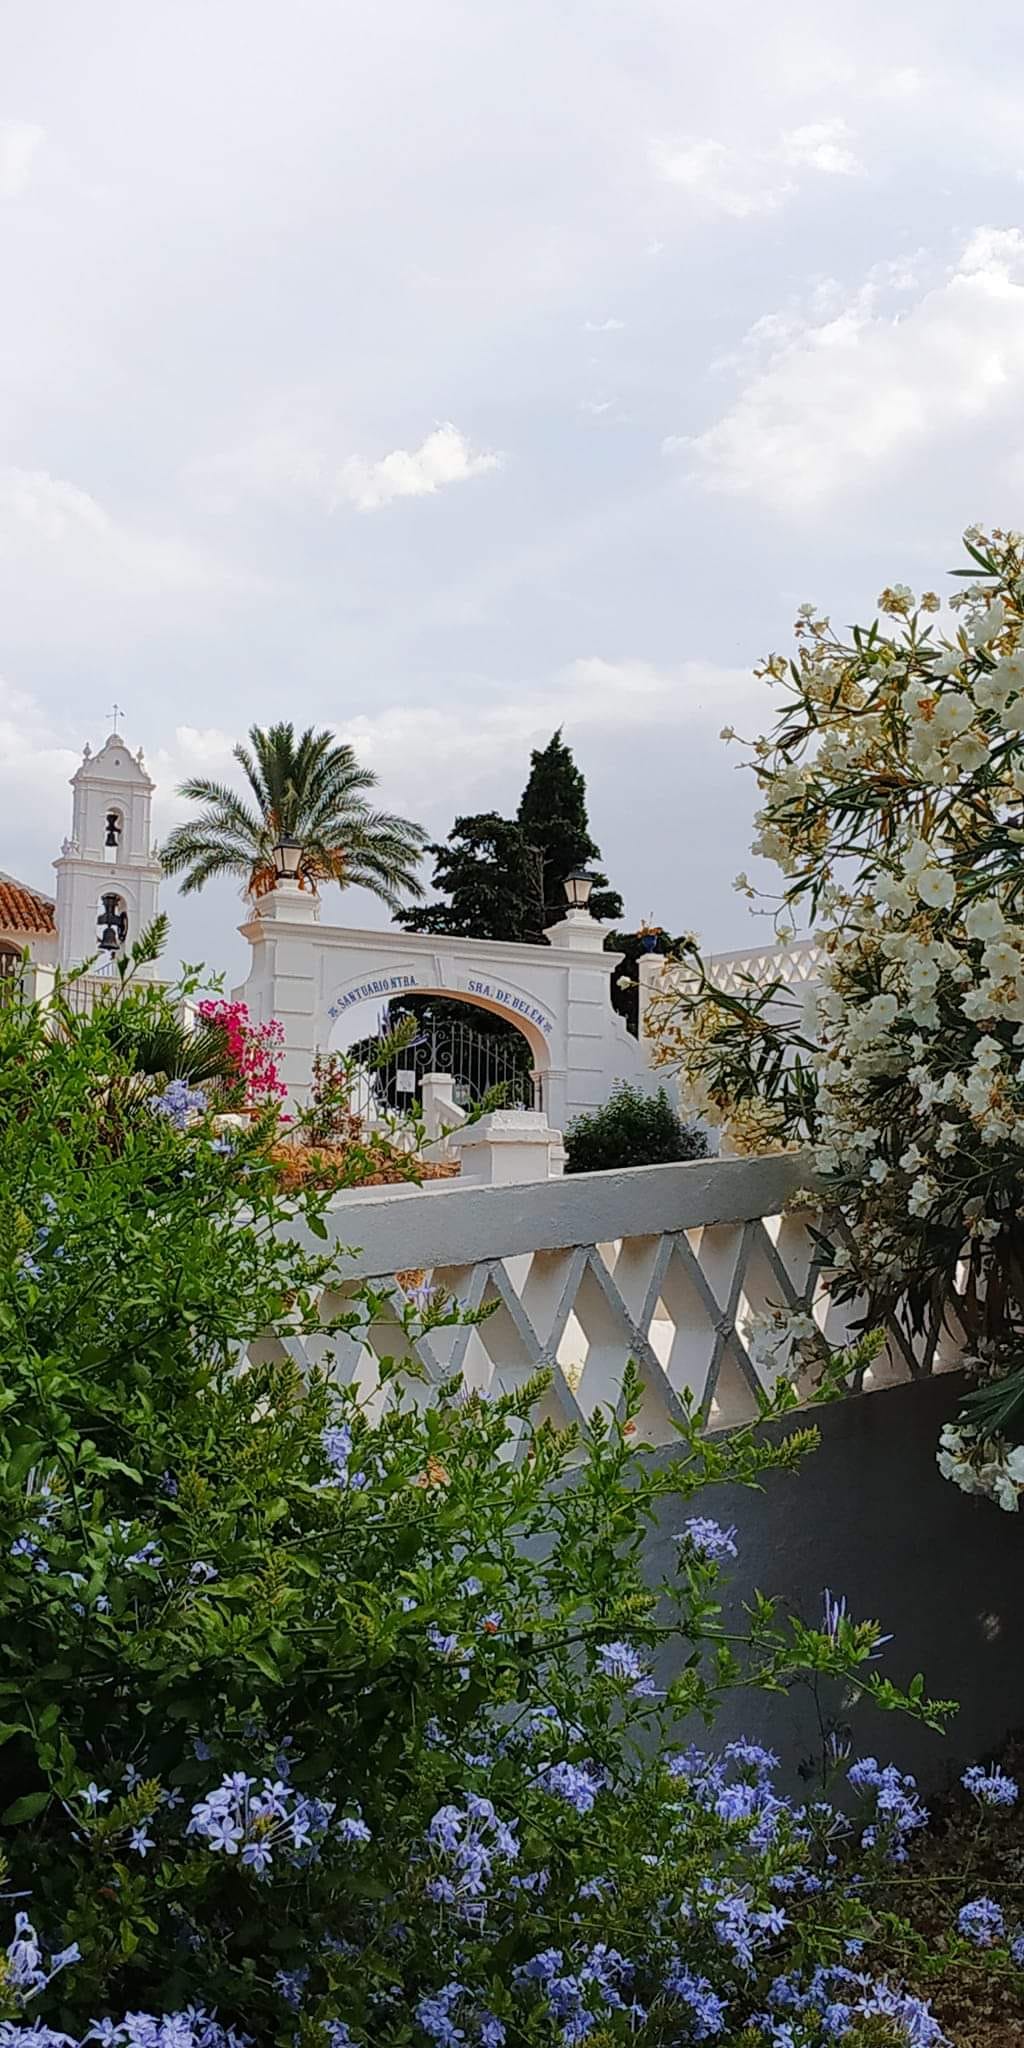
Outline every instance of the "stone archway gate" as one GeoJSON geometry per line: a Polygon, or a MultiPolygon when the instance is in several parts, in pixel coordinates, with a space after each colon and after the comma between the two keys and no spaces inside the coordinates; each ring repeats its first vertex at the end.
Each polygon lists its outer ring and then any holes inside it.
{"type": "Polygon", "coordinates": [[[251,948],[250,972],[236,994],[246,1001],[255,1020],[278,1017],[285,1031],[282,1073],[292,1104],[300,1107],[308,1098],[314,1053],[327,1050],[338,1017],[366,1002],[384,1003],[412,992],[450,997],[499,1015],[515,1025],[528,1041],[550,1124],[560,1129],[575,1116],[605,1101],[617,1080],[650,1081],[650,1073],[641,1050],[611,1006],[608,981],[623,957],[603,949],[603,928],[586,913],[572,913],[548,931],[545,945],[504,944],[387,930],[381,932],[323,924],[318,898],[292,884],[280,882],[241,929],[251,948]]]}

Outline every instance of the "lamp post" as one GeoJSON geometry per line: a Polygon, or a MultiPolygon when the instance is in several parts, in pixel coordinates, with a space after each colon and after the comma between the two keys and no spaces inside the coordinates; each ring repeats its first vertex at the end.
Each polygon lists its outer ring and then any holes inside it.
{"type": "Polygon", "coordinates": [[[576,867],[565,877],[564,886],[570,916],[590,916],[589,901],[594,881],[593,875],[584,867],[576,867]]]}
{"type": "Polygon", "coordinates": [[[291,835],[282,835],[273,850],[275,873],[278,881],[293,881],[297,879],[303,851],[302,842],[291,835]]]}

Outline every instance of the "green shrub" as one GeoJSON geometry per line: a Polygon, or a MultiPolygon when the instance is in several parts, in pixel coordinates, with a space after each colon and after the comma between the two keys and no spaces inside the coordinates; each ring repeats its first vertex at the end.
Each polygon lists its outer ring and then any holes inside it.
{"type": "MultiPolygon", "coordinates": [[[[36,2048],[86,2039],[133,2048],[230,2048],[241,2039],[311,2048],[567,2048],[585,2038],[657,2048],[715,2037],[779,2040],[760,2019],[778,1977],[811,2018],[855,1942],[872,1934],[872,1884],[915,1816],[910,1792],[867,1790],[877,1841],[851,1859],[830,1805],[795,1806],[771,1790],[772,1759],[755,1745],[677,1755],[679,1721],[712,1714],[724,1689],[841,1680],[844,1692],[936,1719],[916,1680],[905,1699],[878,1673],[878,1630],[830,1602],[818,1627],[783,1619],[758,1595],[744,1637],[724,1628],[716,1585],[733,1537],[702,1515],[683,1526],[676,1565],[661,1585],[644,1577],[644,1543],[658,1499],[799,1462],[808,1432],[771,1445],[745,1431],[712,1439],[686,1424],[675,1459],[650,1463],[635,1450],[644,1390],[627,1371],[619,1413],[561,1435],[543,1420],[544,1380],[488,1400],[441,1382],[419,1403],[386,1358],[369,1407],[335,1367],[342,1342],[390,1316],[395,1339],[466,1319],[442,1294],[322,1294],[333,1268],[317,1197],[286,1205],[264,1163],[266,1134],[214,1139],[198,1092],[182,1082],[157,1094],[119,1061],[111,1018],[71,1019],[54,1035],[33,1012],[0,1013],[0,1331],[0,1830],[3,1892],[19,1922],[0,1975],[0,2044],[36,2048]],[[303,1376],[294,1347],[303,1336],[320,1362],[303,1376]]],[[[867,2016],[879,1993],[870,1972],[845,1996],[867,2016]]]]}
{"type": "Polygon", "coordinates": [[[689,1160],[707,1156],[707,1141],[698,1127],[684,1123],[663,1087],[653,1096],[628,1083],[618,1083],[606,1104],[573,1120],[565,1134],[567,1172],[593,1171],[689,1160]]]}

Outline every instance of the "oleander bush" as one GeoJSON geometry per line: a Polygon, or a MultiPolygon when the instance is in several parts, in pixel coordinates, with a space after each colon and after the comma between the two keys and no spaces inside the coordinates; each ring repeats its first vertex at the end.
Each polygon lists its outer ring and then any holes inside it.
{"type": "MultiPolygon", "coordinates": [[[[971,529],[965,537],[966,563],[945,619],[939,594],[898,584],[882,592],[874,620],[841,634],[811,605],[801,606],[794,659],[773,654],[757,672],[778,694],[775,727],[752,743],[749,761],[761,799],[754,850],[782,870],[777,918],[815,920],[822,951],[820,983],[803,1009],[778,982],[728,994],[716,989],[693,948],[686,981],[656,1004],[653,1025],[661,1061],[683,1073],[703,1114],[728,1130],[734,1149],[809,1148],[830,1223],[818,1246],[834,1300],[866,1300],[866,1325],[901,1325],[923,1349],[950,1338],[977,1380],[957,1424],[944,1430],[938,1461],[945,1476],[1015,1512],[1024,1493],[1024,1216],[1020,1199],[1024,1139],[1024,535],[971,529]]],[[[775,1348],[817,1341],[804,1318],[794,1334],[780,1316],[775,1348]]]]}
{"type": "MultiPolygon", "coordinates": [[[[812,1434],[707,1436],[686,1424],[674,1459],[650,1464],[635,1447],[643,1391],[629,1370],[619,1413],[560,1434],[544,1417],[544,1378],[487,1401],[452,1384],[425,1390],[387,1358],[370,1393],[346,1381],[335,1354],[386,1314],[409,1332],[458,1322],[466,1313],[430,1289],[325,1293],[335,1262],[320,1196],[281,1197],[262,1128],[219,1137],[198,1089],[145,1082],[121,1057],[112,1013],[54,1023],[17,1007],[0,1013],[0,1329],[0,1840],[9,1937],[0,1976],[0,2048],[95,2042],[149,2048],[223,2048],[243,2041],[332,2048],[548,2048],[581,2042],[686,2048],[692,2043],[929,2048],[942,2036],[919,1992],[901,1989],[896,1962],[915,1953],[891,1894],[924,1814],[911,1781],[869,1759],[850,1765],[842,1728],[850,1699],[943,1724],[917,1676],[901,1691],[880,1670],[880,1629],[831,1596],[807,1623],[757,1596],[740,1633],[724,1623],[718,1584],[737,1547],[697,1491],[799,1463],[812,1434]],[[757,1739],[707,1751],[693,1741],[728,1689],[748,1688],[753,1738],[759,1692],[809,1681],[834,1704],[821,1786],[793,1797],[757,1739]],[[663,1584],[645,1574],[645,1537],[660,1502],[678,1502],[677,1562],[663,1584]]],[[[950,1897],[946,1949],[1017,1979],[1018,1924],[967,1895],[950,1897]]]]}

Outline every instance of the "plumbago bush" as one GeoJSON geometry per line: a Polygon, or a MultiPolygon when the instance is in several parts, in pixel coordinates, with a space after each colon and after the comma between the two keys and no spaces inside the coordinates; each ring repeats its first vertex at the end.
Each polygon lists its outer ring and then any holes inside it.
{"type": "MultiPolygon", "coordinates": [[[[675,2048],[715,2040],[757,2048],[935,2048],[940,2026],[893,1972],[915,1949],[892,1905],[892,1887],[924,1815],[911,1780],[870,1758],[852,1764],[838,1717],[828,1747],[842,1789],[789,1798],[756,1739],[705,1752],[680,1738],[679,1723],[710,1722],[726,1690],[748,1687],[755,1734],[758,1688],[837,1687],[837,1714],[854,1698],[941,1722],[918,1677],[901,1693],[878,1668],[884,1637],[830,1594],[811,1621],[784,1618],[759,1595],[739,1633],[724,1622],[718,1583],[737,1541],[689,1497],[717,1479],[750,1482],[808,1450],[809,1433],[708,1439],[686,1426],[674,1459],[649,1463],[633,1448],[643,1389],[628,1372],[619,1415],[563,1435],[541,1420],[543,1381],[489,1401],[442,1385],[421,1405],[385,1359],[370,1407],[334,1363],[335,1352],[386,1315],[408,1332],[457,1322],[463,1313],[441,1295],[326,1292],[335,1259],[317,1198],[284,1204],[265,1165],[265,1135],[220,1138],[196,1101],[184,1117],[119,1059],[112,1015],[50,1017],[0,1010],[0,1330],[0,1894],[10,1924],[0,1971],[0,2048],[91,2042],[177,2048],[283,2043],[322,2048],[555,2048],[584,2041],[675,2048]],[[644,1576],[644,1540],[667,1498],[678,1520],[674,1570],[659,1585],[644,1576]],[[295,1365],[294,1338],[306,1334],[323,1363],[304,1378],[295,1365]]],[[[1021,1948],[1012,1912],[997,1918],[968,1892],[950,1899],[947,1951],[1012,1975],[1021,1948]]]]}
{"type": "MultiPolygon", "coordinates": [[[[823,951],[820,987],[801,1016],[778,983],[731,998],[715,990],[694,950],[684,991],[663,997],[654,1026],[661,1063],[680,1068],[706,1115],[728,1126],[738,1150],[810,1144],[835,1227],[820,1246],[835,1299],[866,1298],[868,1323],[899,1325],[932,1346],[945,1328],[961,1339],[978,1384],[941,1442],[939,1466],[956,1483],[1016,1511],[1024,1488],[1024,581],[1024,536],[973,529],[948,620],[940,621],[940,597],[898,585],[882,593],[875,622],[842,636],[811,606],[801,607],[795,658],[771,657],[759,671],[781,698],[774,729],[753,743],[751,762],[762,800],[754,849],[782,869],[781,916],[814,919],[823,951]]],[[[780,1319],[774,1342],[816,1348],[813,1324],[780,1319]]]]}

